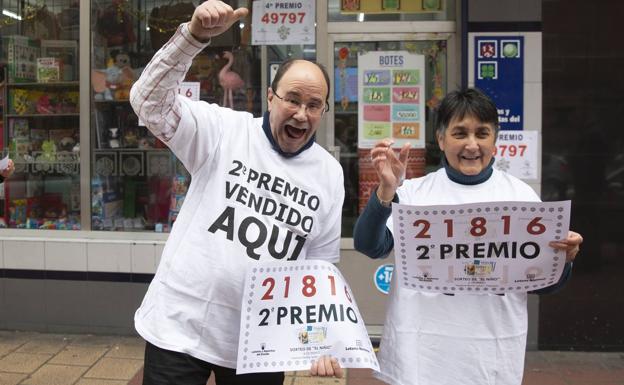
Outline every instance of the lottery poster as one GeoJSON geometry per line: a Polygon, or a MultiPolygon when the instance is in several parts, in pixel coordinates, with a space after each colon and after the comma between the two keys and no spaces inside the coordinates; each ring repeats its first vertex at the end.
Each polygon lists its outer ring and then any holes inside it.
{"type": "Polygon", "coordinates": [[[537,154],[538,140],[538,131],[504,131],[500,130],[498,134],[498,138],[496,142],[496,147],[494,168],[506,172],[523,180],[538,180],[538,158],[537,154]]]}
{"type": "Polygon", "coordinates": [[[251,268],[247,275],[242,305],[237,367],[237,373],[309,370],[313,362],[323,355],[335,357],[343,368],[370,368],[379,371],[379,366],[363,321],[350,289],[340,272],[333,264],[323,261],[298,261],[286,264],[277,262],[251,268]]]}
{"type": "Polygon", "coordinates": [[[252,25],[252,45],[284,45],[315,44],[315,18],[316,2],[313,0],[286,1],[264,0],[253,0],[252,25]]]}
{"type": "Polygon", "coordinates": [[[425,83],[424,56],[403,51],[376,51],[363,53],[358,56],[358,131],[358,148],[372,148],[377,141],[386,138],[393,138],[395,142],[393,146],[399,149],[405,142],[410,142],[413,148],[424,148],[425,110],[425,83]]]}
{"type": "Polygon", "coordinates": [[[566,258],[565,252],[547,246],[550,241],[565,239],[568,233],[570,216],[570,201],[554,202],[495,202],[460,205],[416,206],[393,204],[393,230],[395,246],[395,274],[403,287],[422,291],[444,293],[487,293],[528,292],[556,284],[561,276],[566,258]]]}

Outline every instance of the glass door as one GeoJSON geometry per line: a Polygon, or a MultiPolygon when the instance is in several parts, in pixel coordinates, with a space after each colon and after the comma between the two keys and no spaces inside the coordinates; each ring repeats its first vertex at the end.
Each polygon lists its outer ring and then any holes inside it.
{"type": "MultiPolygon", "coordinates": [[[[370,149],[359,144],[359,125],[362,124],[360,102],[365,104],[371,101],[365,93],[365,81],[358,77],[358,66],[363,66],[362,55],[378,51],[393,52],[411,57],[418,57],[425,64],[417,72],[419,86],[421,94],[415,103],[424,105],[424,116],[417,119],[424,124],[424,129],[420,128],[421,137],[417,139],[418,145],[413,144],[409,154],[407,178],[421,176],[438,168],[440,161],[440,152],[434,137],[433,114],[441,99],[447,92],[449,85],[453,87],[456,82],[454,66],[454,34],[430,34],[341,34],[331,35],[329,64],[334,77],[332,92],[330,97],[333,102],[328,124],[327,142],[332,143],[343,167],[345,182],[345,200],[343,208],[343,219],[342,238],[351,238],[353,226],[361,210],[367,202],[371,192],[377,186],[377,178],[370,161],[370,149]],[[359,101],[358,90],[363,100],[359,101]]],[[[393,101],[397,101],[395,96],[388,94],[387,107],[380,107],[375,111],[387,111],[385,119],[392,120],[397,114],[393,101]]],[[[389,79],[389,85],[396,84],[397,79],[389,79]]],[[[403,87],[408,92],[415,88],[403,87]]],[[[361,67],[360,76],[366,70],[361,67]]]]}

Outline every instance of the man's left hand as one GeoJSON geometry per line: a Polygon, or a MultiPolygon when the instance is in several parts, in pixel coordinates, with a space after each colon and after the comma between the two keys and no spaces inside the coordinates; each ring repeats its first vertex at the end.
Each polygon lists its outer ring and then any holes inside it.
{"type": "Polygon", "coordinates": [[[311,376],[330,377],[343,378],[343,370],[340,365],[337,359],[330,356],[322,356],[315,362],[313,362],[310,371],[311,376]]]}

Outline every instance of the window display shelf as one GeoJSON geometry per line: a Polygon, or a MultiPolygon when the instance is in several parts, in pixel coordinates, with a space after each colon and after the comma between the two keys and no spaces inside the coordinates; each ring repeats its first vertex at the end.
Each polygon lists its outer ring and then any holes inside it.
{"type": "Polygon", "coordinates": [[[17,88],[20,87],[34,87],[38,88],[51,87],[74,87],[72,86],[79,87],[79,81],[64,81],[62,82],[11,82],[7,83],[8,86],[17,88]]]}
{"type": "Polygon", "coordinates": [[[49,117],[78,117],[81,115],[78,113],[53,113],[51,114],[7,114],[6,117],[9,118],[28,118],[49,117]]]}
{"type": "Polygon", "coordinates": [[[6,82],[2,100],[5,145],[15,165],[15,174],[4,183],[5,200],[2,220],[8,228],[47,228],[80,229],[80,201],[79,104],[79,81],[67,81],[37,82],[33,80],[27,80],[23,82],[14,81],[6,82]]]}
{"type": "Polygon", "coordinates": [[[95,100],[93,101],[95,105],[99,105],[118,104],[129,104],[129,100],[127,99],[123,99],[125,100],[95,100]]]}
{"type": "Polygon", "coordinates": [[[97,149],[91,150],[96,153],[103,152],[108,152],[112,151],[119,152],[135,152],[139,151],[146,152],[157,152],[168,153],[171,151],[167,148],[138,148],[127,147],[125,148],[115,148],[97,149]]]}
{"type": "Polygon", "coordinates": [[[15,157],[14,161],[16,174],[24,173],[33,174],[50,174],[73,175],[79,175],[80,156],[79,152],[60,151],[55,153],[33,152],[29,155],[15,157]]]}

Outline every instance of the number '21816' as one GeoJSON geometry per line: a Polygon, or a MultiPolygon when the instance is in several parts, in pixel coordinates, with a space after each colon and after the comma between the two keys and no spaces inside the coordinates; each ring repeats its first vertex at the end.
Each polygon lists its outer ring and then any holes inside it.
{"type": "MultiPolygon", "coordinates": [[[[484,236],[487,232],[487,220],[483,217],[473,217],[470,222],[470,228],[469,233],[473,236],[477,237],[484,236]]],[[[431,224],[428,220],[422,219],[418,219],[412,224],[415,228],[419,229],[414,238],[432,238],[429,232],[431,224]]],[[[529,235],[538,235],[543,234],[546,230],[545,225],[541,223],[542,217],[534,217],[527,225],[526,230],[529,235]]],[[[508,214],[501,217],[503,225],[503,235],[508,235],[510,232],[511,218],[508,214]]],[[[446,234],[449,238],[453,237],[454,231],[454,223],[453,219],[446,219],[443,221],[446,226],[446,234]]]]}
{"type": "MultiPolygon", "coordinates": [[[[301,292],[304,297],[313,297],[317,292],[316,281],[316,277],[312,275],[306,275],[302,277],[302,282],[301,292]]],[[[262,283],[262,287],[268,287],[265,293],[261,298],[261,300],[272,300],[274,296],[273,292],[277,283],[273,277],[266,277],[262,283]]],[[[283,298],[288,298],[290,289],[291,277],[286,275],[284,278],[284,283],[283,298]]],[[[330,294],[335,297],[336,294],[336,288],[335,277],[332,275],[328,275],[327,278],[330,284],[330,294]]],[[[352,300],[346,285],[345,284],[344,289],[345,296],[351,303],[352,300]]]]}

